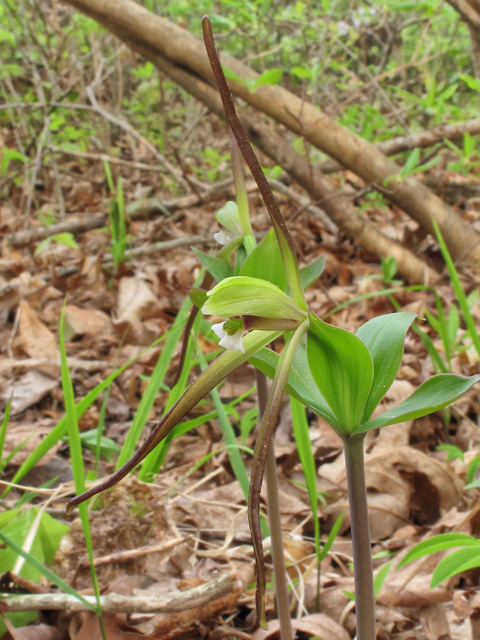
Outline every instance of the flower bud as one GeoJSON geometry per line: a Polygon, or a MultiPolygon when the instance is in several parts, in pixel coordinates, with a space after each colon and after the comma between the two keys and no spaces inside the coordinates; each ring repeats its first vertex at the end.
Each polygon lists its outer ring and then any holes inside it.
{"type": "MultiPolygon", "coordinates": [[[[290,297],[270,282],[256,278],[244,276],[234,276],[223,280],[207,293],[208,299],[202,308],[202,313],[228,318],[236,316],[251,316],[261,318],[292,321],[294,326],[307,319],[307,313],[297,306],[290,297]]],[[[293,328],[290,323],[288,328],[293,328]]]]}

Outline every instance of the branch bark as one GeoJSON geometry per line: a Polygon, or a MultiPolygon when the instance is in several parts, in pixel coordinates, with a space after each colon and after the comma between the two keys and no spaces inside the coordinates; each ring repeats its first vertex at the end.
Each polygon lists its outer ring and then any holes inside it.
{"type": "MultiPolygon", "coordinates": [[[[310,143],[353,171],[368,183],[375,184],[381,188],[385,179],[399,173],[399,166],[385,156],[372,144],[344,128],[312,105],[279,86],[262,85],[252,93],[243,82],[229,81],[233,93],[305,139],[310,143]]],[[[67,2],[93,18],[140,53],[148,47],[151,52],[165,57],[173,63],[212,83],[213,77],[202,43],[191,34],[130,0],[67,0],[67,2]]],[[[455,260],[465,260],[476,264],[480,258],[480,236],[455,214],[450,207],[412,176],[399,182],[391,180],[388,198],[428,231],[433,233],[432,218],[436,221],[455,260]]],[[[222,56],[222,63],[241,78],[255,81],[258,77],[256,73],[225,52],[222,56]]]]}
{"type": "MultiPolygon", "coordinates": [[[[480,0],[446,0],[458,13],[466,24],[469,31],[471,46],[471,54],[475,77],[480,80],[480,0]]],[[[478,96],[480,102],[480,90],[478,96]]]]}
{"type": "MultiPolygon", "coordinates": [[[[125,596],[113,593],[100,597],[100,605],[103,612],[126,613],[171,613],[184,611],[202,606],[233,591],[235,583],[231,574],[224,574],[209,582],[194,588],[166,597],[136,595],[132,596],[125,596]]],[[[48,593],[46,594],[28,594],[13,596],[2,594],[0,598],[0,612],[32,611],[37,610],[68,610],[76,612],[90,610],[85,604],[74,596],[62,593],[48,593]]],[[[84,599],[93,606],[97,606],[96,596],[84,595],[84,599]]]]}
{"type": "MultiPolygon", "coordinates": [[[[376,145],[379,150],[384,154],[390,156],[404,151],[428,147],[440,142],[445,138],[451,140],[460,138],[466,133],[473,135],[480,133],[480,119],[473,119],[467,121],[436,127],[431,130],[406,136],[399,136],[386,141],[381,142],[376,145]]],[[[345,168],[337,162],[332,160],[328,160],[317,165],[325,173],[330,173],[343,170],[345,168]]]]}

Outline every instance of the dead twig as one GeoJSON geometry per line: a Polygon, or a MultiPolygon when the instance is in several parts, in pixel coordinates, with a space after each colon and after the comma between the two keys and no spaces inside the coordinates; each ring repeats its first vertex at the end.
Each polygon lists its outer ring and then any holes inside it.
{"type": "MultiPolygon", "coordinates": [[[[141,547],[140,548],[121,551],[97,558],[95,558],[93,562],[94,566],[98,566],[116,563],[121,563],[156,553],[163,553],[183,543],[193,542],[193,536],[188,536],[184,538],[177,538],[161,544],[141,547]]],[[[87,568],[91,565],[88,560],[82,560],[79,564],[79,568],[87,568]]]]}
{"type": "MultiPolygon", "coordinates": [[[[100,607],[103,612],[122,613],[172,613],[185,611],[202,606],[219,598],[233,591],[235,584],[232,574],[223,574],[217,578],[204,584],[186,591],[177,593],[172,596],[162,597],[155,595],[143,596],[139,594],[132,596],[125,596],[113,593],[100,597],[100,607]]],[[[48,593],[46,594],[27,594],[11,596],[3,594],[0,597],[0,605],[2,612],[8,612],[50,610],[68,610],[76,612],[91,610],[86,604],[72,595],[60,593],[48,593]]],[[[86,595],[82,598],[94,607],[97,607],[97,601],[95,596],[86,595]]]]}

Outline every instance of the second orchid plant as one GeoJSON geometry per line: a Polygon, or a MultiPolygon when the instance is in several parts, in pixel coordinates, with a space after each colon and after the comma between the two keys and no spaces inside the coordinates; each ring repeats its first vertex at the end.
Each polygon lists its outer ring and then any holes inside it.
{"type": "MultiPolygon", "coordinates": [[[[426,381],[404,402],[374,418],[372,414],[394,381],[401,363],[405,336],[416,315],[408,313],[391,314],[375,318],[360,327],[356,335],[325,323],[308,309],[304,291],[322,272],[322,260],[300,270],[287,226],[238,118],[215,48],[210,22],[205,16],[203,23],[205,44],[233,137],[232,157],[237,203],[228,203],[216,216],[223,229],[216,237],[224,245],[217,257],[196,252],[208,272],[200,288],[191,291],[192,301],[203,313],[225,319],[212,327],[225,351],[196,379],[154,429],[145,442],[125,465],[108,479],[68,502],[69,511],[88,498],[116,484],[168,435],[187,413],[236,367],[248,361],[273,381],[265,404],[254,451],[248,509],[256,562],[257,580],[257,622],[265,628],[265,599],[266,577],[260,516],[260,493],[274,429],[285,390],[328,422],[344,441],[352,529],[358,640],[375,640],[375,620],[373,579],[364,466],[364,438],[367,431],[422,416],[449,405],[479,380],[480,376],[464,377],[442,373],[426,381]],[[268,210],[273,228],[257,247],[251,228],[238,148],[247,162],[268,210]],[[280,354],[265,347],[284,334],[288,336],[280,354]],[[234,267],[230,262],[235,250],[237,254],[234,267]],[[207,291],[215,280],[217,286],[207,291]]],[[[285,588],[277,580],[277,601],[283,600],[280,609],[282,640],[292,638],[285,588]]],[[[284,562],[280,528],[270,522],[276,579],[284,562]]]]}

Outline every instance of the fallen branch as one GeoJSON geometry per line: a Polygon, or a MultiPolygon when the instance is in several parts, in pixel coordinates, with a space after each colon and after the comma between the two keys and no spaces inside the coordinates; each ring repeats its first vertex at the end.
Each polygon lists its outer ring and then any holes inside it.
{"type": "MultiPolygon", "coordinates": [[[[194,537],[188,536],[184,538],[177,538],[161,544],[146,546],[128,550],[116,552],[108,555],[96,558],[92,561],[95,567],[115,563],[121,563],[156,553],[163,553],[183,543],[192,542],[194,537]]],[[[89,568],[90,564],[89,560],[83,558],[78,565],[82,568],[89,568]]]]}
{"type": "MultiPolygon", "coordinates": [[[[315,107],[278,85],[261,85],[251,92],[245,80],[257,81],[258,74],[228,54],[222,51],[222,64],[244,81],[229,81],[233,93],[289,129],[354,172],[368,183],[381,190],[386,179],[398,174],[400,168],[396,163],[385,156],[372,144],[342,126],[315,107]]],[[[149,51],[151,56],[157,55],[198,77],[212,83],[213,77],[202,43],[190,33],[167,20],[149,12],[143,7],[130,0],[66,0],[71,4],[94,19],[140,53],[149,51]]],[[[408,214],[430,233],[434,232],[432,219],[436,221],[455,260],[461,259],[477,264],[480,259],[480,236],[445,203],[414,177],[410,176],[400,181],[390,180],[388,198],[408,214]]]]}
{"type": "MultiPolygon", "coordinates": [[[[440,142],[444,139],[454,140],[460,138],[466,133],[473,135],[480,133],[480,119],[473,119],[468,121],[436,127],[431,130],[406,136],[399,136],[386,141],[381,142],[376,145],[379,150],[386,155],[390,156],[401,152],[418,148],[426,148],[440,142]]],[[[330,173],[343,170],[345,168],[337,162],[332,160],[327,160],[317,166],[324,173],[330,173]]]]}
{"type": "MultiPolygon", "coordinates": [[[[202,606],[233,591],[235,584],[232,574],[224,574],[211,581],[186,591],[177,593],[171,596],[161,597],[157,595],[144,596],[140,594],[133,596],[125,596],[113,593],[100,597],[100,606],[103,612],[124,613],[171,613],[180,612],[202,606]]],[[[74,612],[87,611],[91,610],[85,604],[74,596],[62,593],[49,593],[45,594],[28,594],[11,596],[6,594],[0,595],[0,609],[1,613],[8,612],[50,610],[69,610],[74,612]]],[[[84,599],[93,606],[97,606],[96,596],[85,594],[84,599]]]]}
{"type": "Polygon", "coordinates": [[[19,248],[30,245],[31,243],[38,242],[57,234],[66,232],[73,233],[83,232],[105,226],[107,217],[102,215],[89,215],[83,217],[54,224],[47,227],[33,227],[27,230],[11,234],[7,237],[7,241],[8,245],[15,248],[19,248]]]}
{"type": "Polygon", "coordinates": [[[134,161],[123,160],[123,159],[114,157],[103,153],[98,153],[84,152],[70,149],[66,149],[53,145],[48,145],[48,149],[54,153],[86,159],[90,159],[102,162],[107,162],[111,164],[116,164],[130,168],[146,171],[150,171],[158,173],[165,173],[166,169],[155,165],[134,161]]]}

